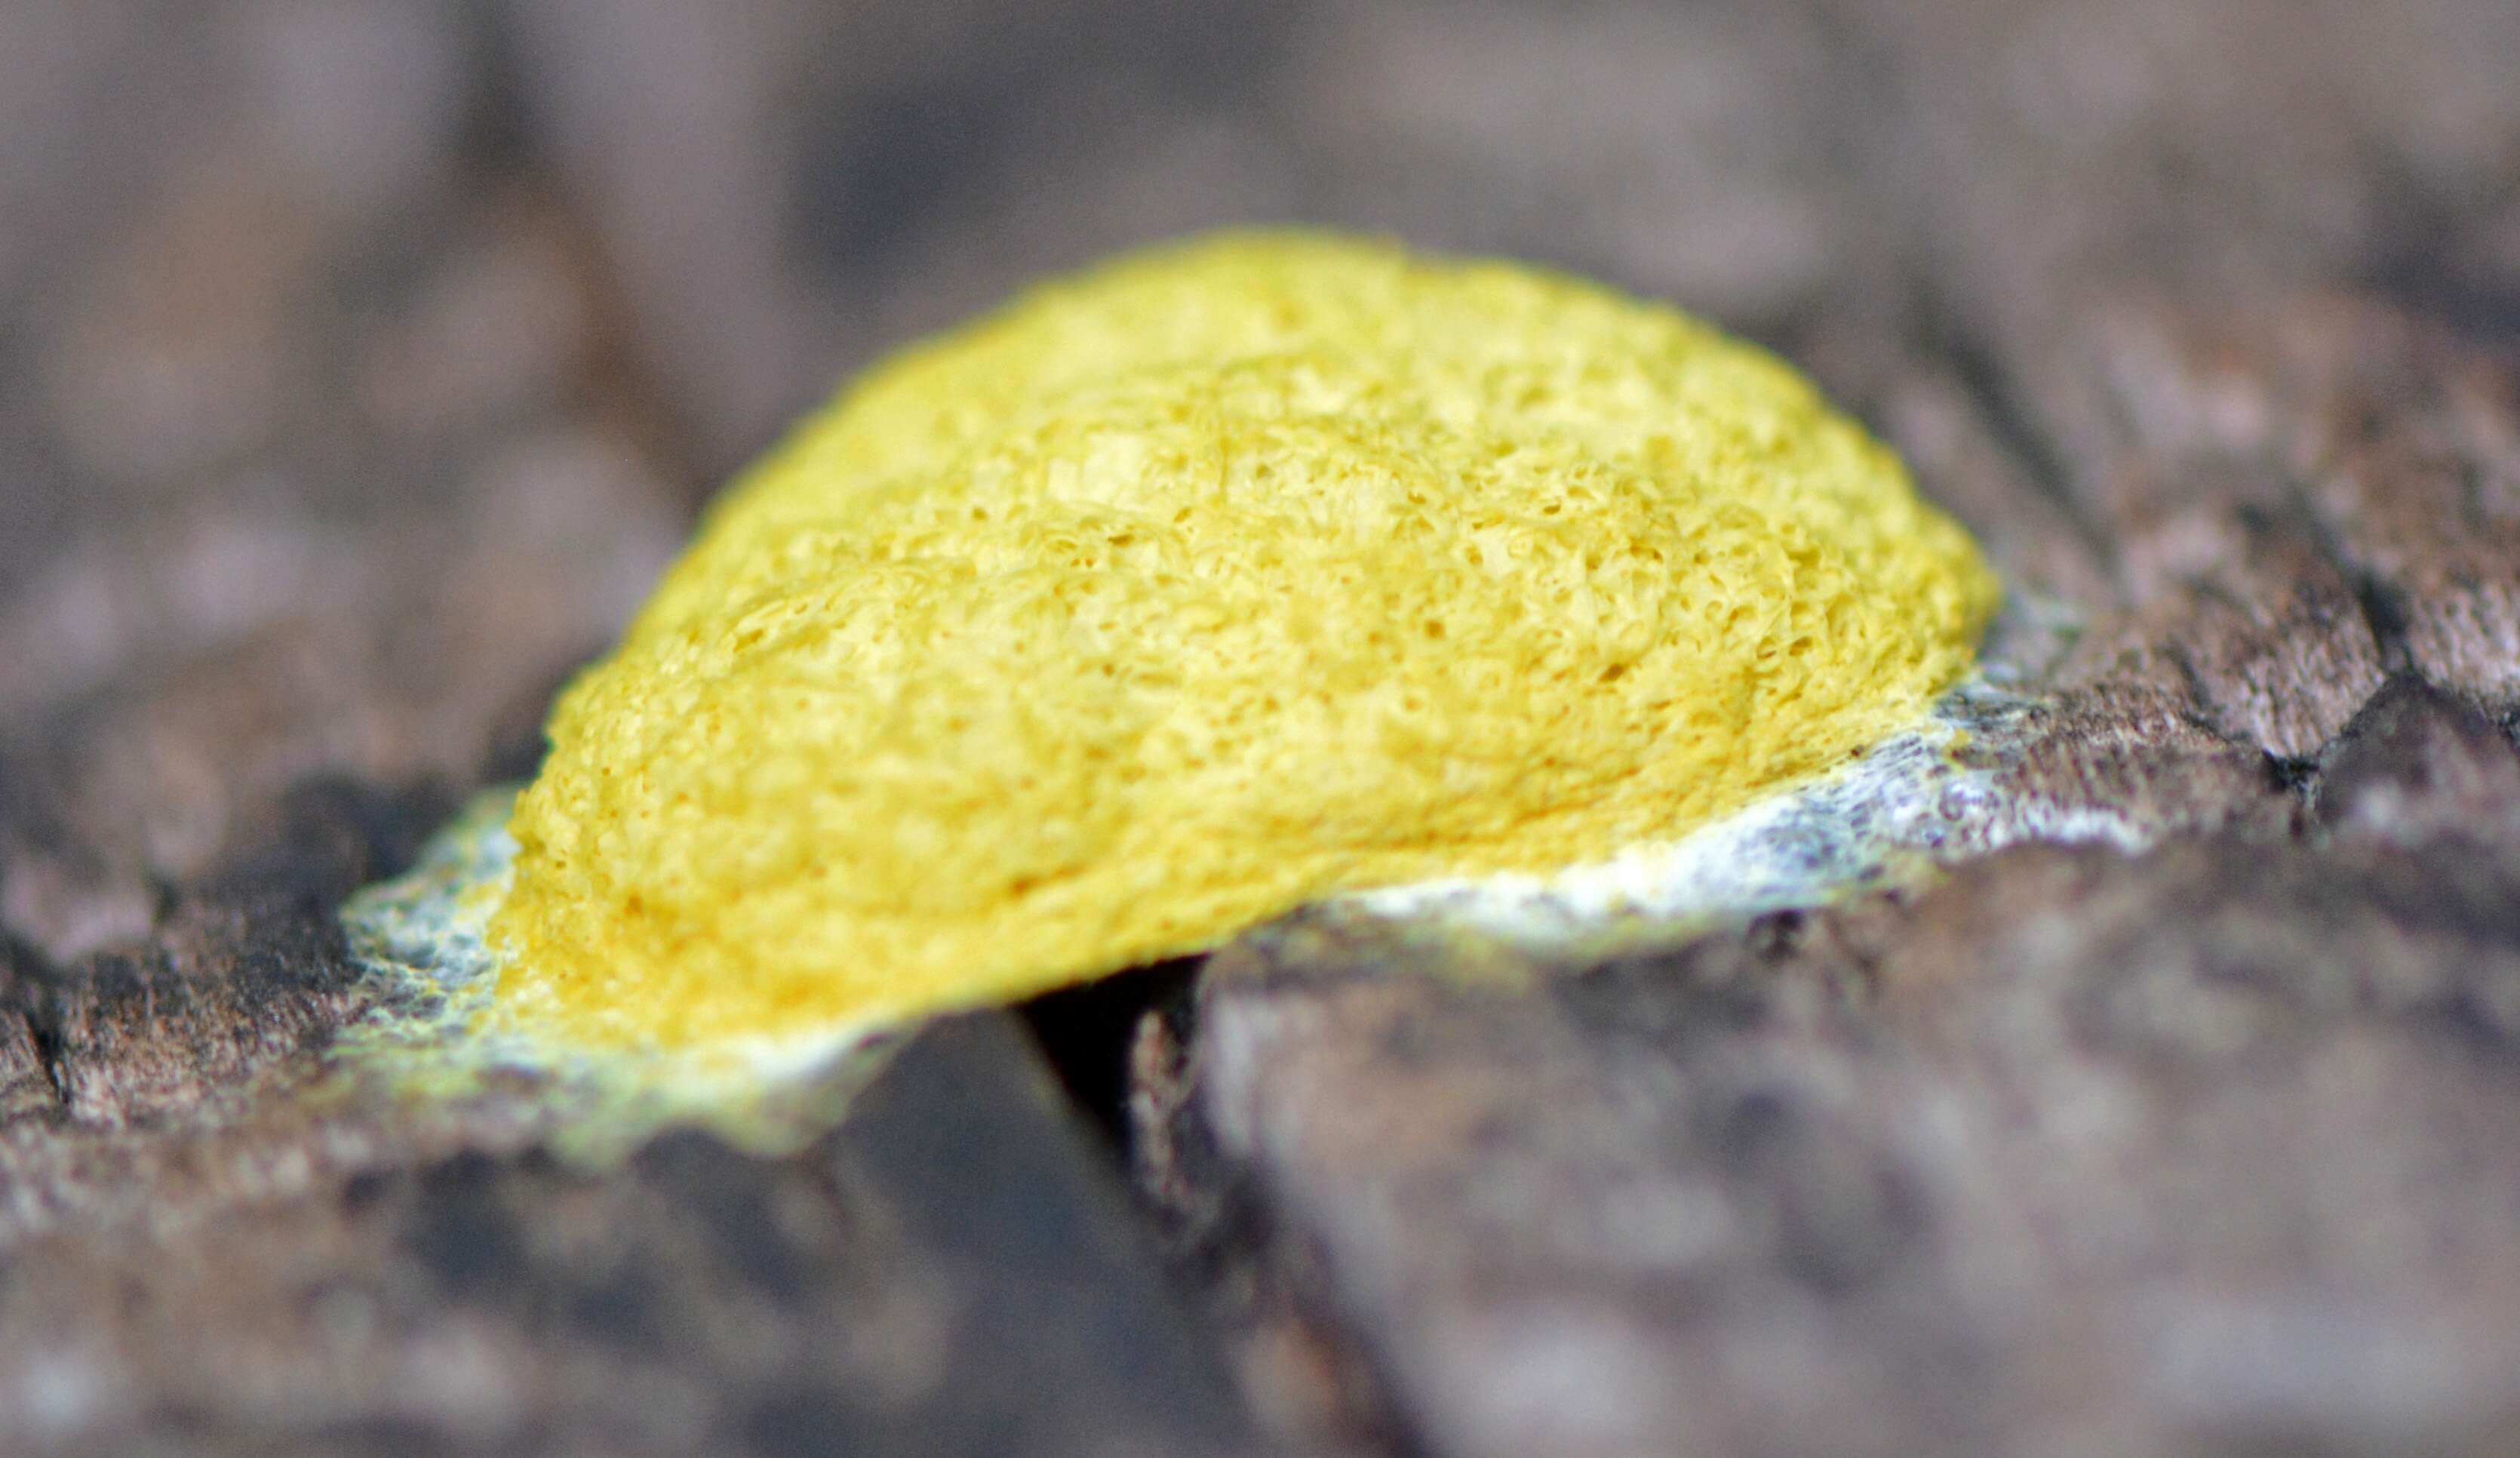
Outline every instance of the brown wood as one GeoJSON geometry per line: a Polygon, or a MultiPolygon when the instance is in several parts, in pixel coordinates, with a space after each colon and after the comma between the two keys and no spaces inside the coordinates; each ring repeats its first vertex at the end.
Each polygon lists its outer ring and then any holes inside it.
{"type": "Polygon", "coordinates": [[[0,1449],[19,1451],[1872,1453],[2509,1452],[2520,1440],[2520,11],[2502,0],[1829,0],[1670,5],[732,4],[99,4],[0,10],[0,1449]],[[332,914],[347,891],[397,867],[472,788],[529,770],[550,691],[634,606],[710,486],[841,369],[1041,272],[1165,230],[1290,215],[1562,261],[1681,301],[1778,347],[1886,434],[1996,557],[2014,592],[1988,663],[2030,706],[1978,751],[2034,843],[1960,843],[1941,884],[1727,927],[1674,951],[1587,966],[1449,950],[1300,916],[1206,960],[922,1034],[835,1130],[782,1159],[673,1131],[607,1172],[559,1161],[519,1104],[419,1108],[328,1079],[330,1039],[364,1005],[332,914]]]}

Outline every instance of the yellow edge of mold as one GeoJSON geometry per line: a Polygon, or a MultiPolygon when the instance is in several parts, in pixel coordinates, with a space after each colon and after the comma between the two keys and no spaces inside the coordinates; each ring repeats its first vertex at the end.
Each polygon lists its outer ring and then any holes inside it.
{"type": "MultiPolygon", "coordinates": [[[[600,1162],[669,1123],[700,1124],[742,1146],[772,1153],[797,1146],[835,1118],[895,1040],[917,1026],[882,1019],[797,1027],[788,1035],[672,1051],[591,1050],[515,1030],[485,1018],[500,975],[483,931],[514,868],[506,821],[518,787],[487,791],[434,838],[406,876],[363,889],[342,911],[353,954],[368,973],[378,1009],[336,1044],[345,1069],[410,1098],[462,1099],[498,1095],[536,1107],[562,1154],[600,1162]]],[[[1928,883],[1941,865],[2031,834],[2118,841],[2111,828],[2039,824],[1999,801],[1991,770],[1959,764],[1953,752],[1971,737],[2001,741],[2019,703],[1973,681],[1943,697],[1931,714],[1842,767],[1677,838],[1551,874],[1444,878],[1330,897],[1308,913],[1336,920],[1357,917],[1460,945],[1466,977],[1476,979],[1519,951],[1581,959],[1679,943],[1718,926],[1777,910],[1817,907],[1858,892],[1928,883]]]]}
{"type": "Polygon", "coordinates": [[[486,936],[489,920],[512,878],[515,844],[506,828],[518,786],[483,791],[428,842],[410,872],[360,889],[340,911],[347,944],[373,1001],[366,1015],[343,1029],[332,1048],[342,1090],[370,1083],[391,1097],[428,1103],[496,1103],[504,1122],[523,1121],[563,1156],[598,1164],[616,1158],[658,1129],[681,1122],[708,1127],[741,1147],[771,1155],[791,1150],[836,1118],[851,1092],[878,1068],[895,1026],[834,1025],[800,1030],[788,1038],[733,1040],[703,1048],[646,1054],[585,1048],[508,1028],[490,1015],[501,972],[486,936]]]}

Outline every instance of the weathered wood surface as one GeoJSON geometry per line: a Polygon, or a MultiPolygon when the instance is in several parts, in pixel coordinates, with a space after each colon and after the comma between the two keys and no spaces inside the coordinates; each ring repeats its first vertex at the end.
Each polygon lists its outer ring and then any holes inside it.
{"type": "Polygon", "coordinates": [[[2103,0],[1177,8],[1131,0],[822,6],[102,2],[0,9],[0,1441],[6,1451],[558,1451],[2507,1453],[2520,1440],[2520,11],[2498,0],[2103,0]],[[470,788],[528,768],[549,690],[633,605],[709,485],[842,367],[1038,272],[1162,230],[1276,215],[1328,218],[1564,261],[1682,301],[1777,344],[1890,436],[1996,555],[2017,594],[1989,654],[2038,708],[2001,782],[2065,839],[1974,859],[1934,889],[1763,920],[1656,958],[1429,977],[1423,950],[1297,920],[1207,961],[923,1038],[836,1130],[787,1160],[670,1133],[608,1175],[562,1165],[494,1102],[435,1113],[328,1093],[323,1048],[359,1004],[330,914],[347,889],[399,864],[470,788]]]}

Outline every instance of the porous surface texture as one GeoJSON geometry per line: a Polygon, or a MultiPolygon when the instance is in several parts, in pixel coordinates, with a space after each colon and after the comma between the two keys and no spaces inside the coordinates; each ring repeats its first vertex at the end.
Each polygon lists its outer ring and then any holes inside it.
{"type": "Polygon", "coordinates": [[[1291,232],[1222,236],[1110,263],[879,366],[734,487],[614,652],[562,698],[542,774],[518,802],[516,879],[491,926],[503,1022],[566,1042],[667,1044],[886,1023],[1191,953],[1322,895],[1438,877],[1558,870],[1678,836],[1912,726],[1965,668],[1997,596],[1993,576],[1959,528],[1918,499],[1895,459],[1773,357],[1671,311],[1524,266],[1415,259],[1391,245],[1291,232]]]}
{"type": "Polygon", "coordinates": [[[87,0],[0,8],[0,1450],[14,1454],[930,1453],[2410,1455],[2500,1458],[2520,1439],[2520,11],[2505,0],[1933,0],[1172,5],[1147,0],[727,0],[702,7],[555,0],[87,0]],[[556,1156],[526,1086],[419,1105],[339,1080],[330,1047],[366,1005],[332,912],[355,887],[394,873],[475,788],[531,775],[556,686],[616,639],[718,483],[847,372],[1040,279],[1158,236],[1289,217],[1558,264],[1716,321],[1773,349],[1907,458],[1921,494],[1966,524],[2008,589],[1984,658],[2028,704],[1983,771],[2048,829],[1930,888],[1767,917],[1648,957],[1485,957],[1302,921],[1156,971],[942,1025],[824,1135],[775,1158],[678,1129],[597,1170],[556,1156]]]}

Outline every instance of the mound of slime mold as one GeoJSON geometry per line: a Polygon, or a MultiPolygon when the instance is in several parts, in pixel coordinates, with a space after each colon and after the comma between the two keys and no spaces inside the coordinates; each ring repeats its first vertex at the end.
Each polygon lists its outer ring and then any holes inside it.
{"type": "Polygon", "coordinates": [[[1899,462],[1776,358],[1670,309],[1532,266],[1421,258],[1383,243],[1277,232],[1212,238],[1137,254],[1027,293],[994,314],[876,366],[729,489],[614,651],[572,684],[551,716],[549,759],[513,810],[514,864],[482,937],[499,971],[490,1022],[583,1048],[668,1048],[819,1027],[873,1026],[1017,996],[1216,944],[1294,907],[1346,892],[1582,866],[1688,833],[1835,769],[1909,727],[1967,670],[1998,587],[1964,531],[1918,498],[1899,462]]]}

